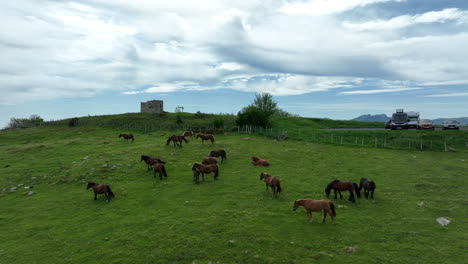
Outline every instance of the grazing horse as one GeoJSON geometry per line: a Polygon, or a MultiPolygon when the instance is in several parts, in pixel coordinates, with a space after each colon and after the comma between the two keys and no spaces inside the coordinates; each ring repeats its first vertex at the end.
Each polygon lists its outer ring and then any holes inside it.
{"type": "Polygon", "coordinates": [[[337,199],[337,191],[339,192],[341,200],[343,197],[340,191],[348,191],[350,192],[350,196],[349,200],[354,203],[355,199],[353,191],[355,191],[357,195],[360,199],[361,195],[360,194],[359,188],[356,183],[354,183],[350,181],[344,181],[334,180],[328,184],[325,190],[327,197],[330,195],[330,190],[333,189],[335,195],[334,199],[337,199]]]}
{"type": "Polygon", "coordinates": [[[325,223],[325,220],[328,213],[331,217],[333,222],[335,225],[335,218],[336,216],[335,207],[334,203],[328,200],[319,200],[303,199],[299,199],[294,202],[293,210],[296,211],[299,206],[303,206],[306,210],[307,214],[310,218],[310,223],[313,223],[313,219],[312,212],[319,212],[323,209],[324,214],[322,223],[325,223]]]}
{"type": "Polygon", "coordinates": [[[278,177],[272,177],[270,174],[262,172],[260,175],[260,180],[264,180],[266,184],[266,190],[268,193],[268,186],[270,186],[273,191],[274,195],[277,196],[277,192],[278,193],[282,191],[282,189],[280,185],[280,178],[278,177]]]}
{"type": "Polygon", "coordinates": [[[202,140],[202,142],[203,144],[205,140],[210,140],[212,144],[214,143],[215,139],[213,135],[211,134],[205,134],[197,133],[196,135],[196,139],[201,138],[202,140]]]}
{"type": "Polygon", "coordinates": [[[147,169],[148,171],[153,169],[153,165],[158,163],[165,164],[165,161],[164,161],[160,159],[155,157],[151,157],[146,155],[141,155],[141,160],[139,161],[145,161],[145,162],[147,165],[147,169]]]}
{"type": "Polygon", "coordinates": [[[363,190],[361,189],[364,188],[364,194],[367,199],[370,192],[371,195],[372,200],[373,198],[374,191],[376,187],[376,183],[368,178],[361,178],[360,181],[359,190],[363,190]]]}
{"type": "Polygon", "coordinates": [[[182,141],[185,141],[187,144],[188,142],[185,138],[184,136],[179,136],[173,135],[168,138],[166,146],[167,145],[169,145],[170,141],[173,141],[174,145],[175,148],[178,144],[180,148],[181,146],[182,148],[182,141]]]}
{"type": "Polygon", "coordinates": [[[223,162],[226,158],[227,160],[226,151],[224,149],[220,149],[218,150],[212,150],[209,154],[208,156],[211,157],[221,157],[222,160],[220,161],[223,162]]]}
{"type": "Polygon", "coordinates": [[[129,141],[127,140],[132,139],[132,141],[133,143],[135,139],[133,134],[119,134],[119,138],[123,137],[125,140],[125,141],[129,141]]]}
{"type": "Polygon", "coordinates": [[[114,193],[112,192],[109,184],[107,183],[102,184],[98,184],[93,182],[89,182],[87,185],[87,189],[92,188],[93,188],[94,194],[94,200],[97,200],[97,194],[104,194],[108,202],[113,196],[114,198],[114,193]]]}
{"type": "Polygon", "coordinates": [[[208,174],[213,172],[214,174],[214,178],[216,181],[219,175],[219,168],[217,164],[204,165],[199,163],[194,163],[192,167],[192,171],[196,170],[200,173],[202,174],[203,182],[204,180],[204,174],[206,173],[208,174]]]}
{"type": "Polygon", "coordinates": [[[206,157],[202,159],[202,164],[204,165],[217,164],[217,159],[214,157],[206,157]]]}
{"type": "Polygon", "coordinates": [[[158,171],[160,180],[163,180],[163,176],[166,177],[168,177],[167,173],[163,164],[159,163],[157,163],[153,165],[154,174],[154,178],[156,178],[156,174],[158,171]]]}
{"type": "Polygon", "coordinates": [[[253,165],[256,166],[270,166],[269,162],[268,161],[268,160],[261,159],[257,157],[253,156],[254,157],[251,157],[253,165]]]}
{"type": "Polygon", "coordinates": [[[189,137],[193,138],[193,132],[191,131],[184,131],[183,136],[185,137],[189,137]]]}
{"type": "Polygon", "coordinates": [[[199,182],[199,177],[200,173],[197,169],[193,169],[192,167],[192,170],[194,178],[194,181],[197,185],[199,182]]]}

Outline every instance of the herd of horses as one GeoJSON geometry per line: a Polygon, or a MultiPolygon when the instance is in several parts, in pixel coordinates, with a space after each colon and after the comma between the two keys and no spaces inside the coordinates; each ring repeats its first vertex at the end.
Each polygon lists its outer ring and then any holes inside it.
{"type": "MultiPolygon", "coordinates": [[[[358,198],[361,198],[361,192],[364,188],[364,194],[366,198],[374,198],[374,190],[377,188],[375,182],[368,178],[361,178],[359,184],[349,181],[334,180],[327,185],[325,189],[326,196],[329,197],[333,189],[335,200],[338,194],[343,199],[342,191],[349,191],[349,201],[356,202],[355,193],[358,198]]],[[[200,175],[205,182],[205,174],[209,174],[213,173],[214,180],[218,180],[220,168],[218,162],[218,158],[221,158],[221,163],[227,159],[227,154],[225,149],[220,149],[216,150],[212,150],[206,157],[202,157],[202,163],[194,162],[191,168],[195,184],[200,184],[200,175]]],[[[323,211],[323,218],[322,223],[325,223],[327,214],[332,218],[332,222],[335,223],[336,212],[335,205],[332,201],[328,200],[299,199],[294,201],[293,210],[297,210],[301,205],[306,211],[311,223],[313,222],[312,212],[318,212],[323,211]]],[[[154,171],[154,178],[159,175],[160,181],[168,177],[165,167],[166,162],[157,157],[151,157],[147,155],[141,155],[140,161],[144,161],[147,166],[147,171],[154,171]]],[[[271,189],[275,197],[282,192],[281,181],[280,177],[275,177],[265,172],[260,172],[260,180],[265,182],[267,193],[271,189]]],[[[97,194],[104,194],[108,202],[114,195],[108,183],[100,184],[89,182],[86,189],[92,188],[94,192],[94,200],[97,200],[97,194]]],[[[194,137],[193,131],[186,131],[181,135],[173,135],[168,138],[166,144],[168,146],[172,140],[175,148],[177,146],[182,147],[182,142],[188,143],[187,137],[194,137]]],[[[254,156],[251,156],[252,165],[266,167],[270,166],[270,161],[254,156]]],[[[212,134],[206,134],[197,133],[195,135],[196,139],[200,138],[202,142],[209,140],[214,144],[215,140],[212,134]]],[[[120,134],[119,138],[123,137],[127,142],[130,138],[134,142],[135,138],[133,134],[120,134]]]]}

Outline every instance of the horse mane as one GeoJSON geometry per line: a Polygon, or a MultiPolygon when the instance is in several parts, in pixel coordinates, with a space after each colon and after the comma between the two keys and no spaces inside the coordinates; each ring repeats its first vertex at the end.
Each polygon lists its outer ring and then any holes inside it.
{"type": "Polygon", "coordinates": [[[253,156],[250,158],[254,161],[257,161],[261,158],[255,157],[257,156],[253,156]]]}

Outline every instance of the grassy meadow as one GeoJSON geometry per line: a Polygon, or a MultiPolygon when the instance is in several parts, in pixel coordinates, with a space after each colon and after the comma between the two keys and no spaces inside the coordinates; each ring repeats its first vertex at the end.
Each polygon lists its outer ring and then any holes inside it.
{"type": "Polygon", "coordinates": [[[135,133],[136,141],[130,144],[117,136],[126,131],[88,126],[68,127],[53,126],[0,132],[0,263],[463,263],[468,255],[467,180],[468,152],[439,152],[330,145],[290,140],[279,141],[266,137],[233,133],[216,135],[216,145],[193,140],[181,148],[166,145],[166,138],[176,132],[135,133]],[[333,178],[358,182],[361,177],[369,177],[376,182],[375,200],[361,198],[354,204],[348,201],[348,193],[344,193],[345,199],[336,201],[337,222],[334,226],[328,216],[326,224],[321,224],[322,213],[313,213],[317,222],[310,224],[303,208],[292,211],[293,200],[302,198],[325,199],[324,188],[333,178]],[[199,162],[211,149],[226,148],[228,160],[221,164],[219,180],[214,181],[211,174],[199,185],[194,184],[191,169],[192,162],[199,162]],[[140,159],[142,153],[164,159],[169,177],[162,181],[154,178],[140,159]],[[92,190],[86,190],[86,181],[109,182],[116,197],[109,203],[102,197],[95,201],[92,190]],[[267,172],[282,179],[283,193],[277,198],[266,192],[264,183],[259,181],[259,172],[267,172]],[[273,166],[266,168],[252,167],[249,157],[253,155],[268,159],[273,166]],[[436,223],[437,217],[448,217],[452,223],[443,227],[436,223]]]}

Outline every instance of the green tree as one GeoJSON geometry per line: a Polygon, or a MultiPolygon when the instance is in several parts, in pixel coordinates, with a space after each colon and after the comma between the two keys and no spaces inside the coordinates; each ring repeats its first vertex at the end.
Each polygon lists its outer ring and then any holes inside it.
{"type": "Polygon", "coordinates": [[[274,114],[279,110],[277,106],[277,102],[273,100],[273,96],[269,93],[257,93],[255,96],[255,101],[254,99],[253,105],[257,107],[264,115],[268,117],[268,118],[274,114]]]}
{"type": "Polygon", "coordinates": [[[238,114],[236,121],[237,125],[246,125],[266,127],[270,126],[270,117],[278,111],[277,102],[273,100],[272,94],[267,93],[261,93],[255,95],[254,102],[250,105],[242,109],[238,114]]]}

